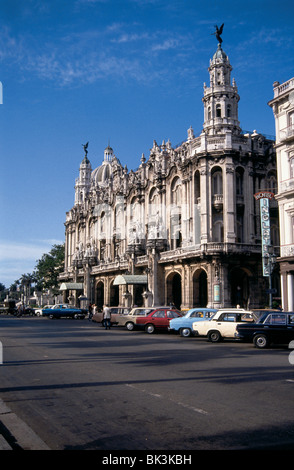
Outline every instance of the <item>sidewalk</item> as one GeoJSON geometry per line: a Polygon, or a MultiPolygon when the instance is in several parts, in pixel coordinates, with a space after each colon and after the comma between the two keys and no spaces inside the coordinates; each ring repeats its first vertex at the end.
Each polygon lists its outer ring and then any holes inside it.
{"type": "Polygon", "coordinates": [[[30,428],[8,408],[6,404],[0,399],[0,451],[3,450],[50,450],[50,448],[36,435],[34,431],[30,428]]]}

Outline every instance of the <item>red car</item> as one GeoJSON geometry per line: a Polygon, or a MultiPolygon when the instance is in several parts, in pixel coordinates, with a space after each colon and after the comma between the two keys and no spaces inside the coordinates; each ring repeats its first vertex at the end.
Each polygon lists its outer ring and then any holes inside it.
{"type": "Polygon", "coordinates": [[[141,317],[140,316],[136,318],[136,326],[140,328],[144,328],[147,333],[152,334],[157,329],[167,329],[169,326],[169,321],[174,318],[180,317],[183,315],[179,311],[173,308],[161,307],[162,308],[157,308],[153,310],[147,316],[141,317]]]}

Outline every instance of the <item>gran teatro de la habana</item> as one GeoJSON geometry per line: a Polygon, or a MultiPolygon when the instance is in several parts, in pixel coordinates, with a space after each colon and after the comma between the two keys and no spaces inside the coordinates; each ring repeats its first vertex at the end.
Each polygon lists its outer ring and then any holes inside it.
{"type": "MultiPolygon", "coordinates": [[[[79,305],[79,299],[84,298],[102,308],[106,303],[110,306],[154,306],[174,304],[177,308],[242,306],[248,308],[268,306],[269,279],[263,275],[260,205],[254,195],[263,191],[275,192],[277,185],[274,140],[255,131],[243,132],[238,119],[238,103],[240,99],[235,79],[231,77],[232,67],[220,41],[209,63],[209,85],[204,84],[202,103],[204,110],[204,121],[201,135],[195,136],[192,126],[185,133],[185,142],[173,148],[170,140],[154,141],[148,159],[143,154],[138,164],[138,169],[128,171],[108,144],[101,165],[92,169],[86,143],[75,185],[74,206],[66,213],[65,230],[65,268],[60,277],[64,300],[79,305]]],[[[271,246],[279,247],[278,206],[273,196],[269,204],[271,246]]],[[[279,274],[276,266],[271,275],[271,286],[276,289],[276,298],[280,297],[279,274]]]]}

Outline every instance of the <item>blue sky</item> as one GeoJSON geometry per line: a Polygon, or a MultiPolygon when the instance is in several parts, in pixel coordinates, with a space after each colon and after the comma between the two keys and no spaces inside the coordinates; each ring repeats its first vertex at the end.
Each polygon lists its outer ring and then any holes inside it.
{"type": "Polygon", "coordinates": [[[104,148],[110,143],[121,163],[130,169],[138,167],[142,153],[148,158],[154,138],[158,143],[170,139],[173,146],[187,138],[187,129],[192,125],[195,135],[200,135],[203,123],[203,82],[209,83],[208,66],[218,44],[213,32],[215,24],[225,23],[223,34],[223,48],[229,57],[240,96],[239,117],[241,128],[275,135],[273,114],[267,103],[273,96],[273,81],[283,82],[294,76],[293,1],[254,0],[241,1],[155,0],[0,0],[0,80],[3,86],[3,102],[0,106],[0,152],[1,158],[0,187],[1,220],[0,239],[0,281],[8,287],[24,273],[31,273],[43,253],[49,252],[53,244],[63,242],[65,214],[74,204],[74,185],[83,155],[82,144],[89,142],[88,155],[93,169],[102,163],[104,148]]]}

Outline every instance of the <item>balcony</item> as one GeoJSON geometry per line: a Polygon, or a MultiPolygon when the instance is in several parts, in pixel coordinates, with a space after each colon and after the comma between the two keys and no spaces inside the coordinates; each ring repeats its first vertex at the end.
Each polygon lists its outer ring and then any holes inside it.
{"type": "Polygon", "coordinates": [[[288,92],[292,89],[294,89],[294,78],[291,78],[291,79],[286,82],[282,83],[284,84],[279,84],[277,81],[277,86],[274,87],[274,98],[276,98],[286,92],[288,92]]]}
{"type": "Polygon", "coordinates": [[[213,194],[213,199],[212,201],[214,206],[216,210],[221,210],[223,206],[223,195],[221,194],[215,194],[214,196],[213,194]]]}
{"type": "Polygon", "coordinates": [[[281,130],[280,129],[279,142],[279,143],[284,142],[288,142],[294,139],[294,126],[293,124],[281,130]]]}
{"type": "Polygon", "coordinates": [[[294,191],[294,178],[291,178],[280,182],[279,185],[279,194],[285,193],[290,191],[294,191]]]}
{"type": "Polygon", "coordinates": [[[288,245],[283,245],[281,246],[281,250],[280,257],[283,258],[290,257],[294,257],[294,244],[286,244],[288,245]]]}

